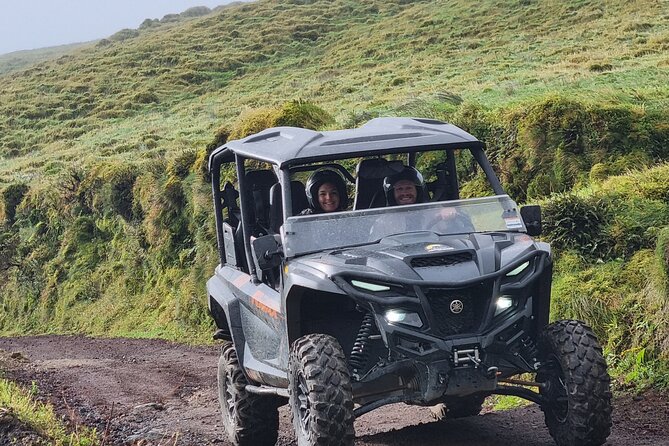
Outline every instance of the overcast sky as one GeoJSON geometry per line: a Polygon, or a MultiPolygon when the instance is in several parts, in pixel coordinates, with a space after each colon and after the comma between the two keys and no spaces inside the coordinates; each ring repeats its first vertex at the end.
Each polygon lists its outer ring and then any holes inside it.
{"type": "Polygon", "coordinates": [[[147,18],[161,18],[166,14],[179,13],[193,6],[207,6],[211,8],[231,2],[231,0],[0,0],[0,54],[21,50],[31,49],[92,40],[107,37],[124,28],[137,28],[147,18]]]}

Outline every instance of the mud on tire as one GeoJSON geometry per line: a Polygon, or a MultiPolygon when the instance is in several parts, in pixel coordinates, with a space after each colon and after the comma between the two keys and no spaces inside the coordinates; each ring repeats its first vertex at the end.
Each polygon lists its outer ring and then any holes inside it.
{"type": "Polygon", "coordinates": [[[548,325],[540,335],[538,345],[543,364],[537,374],[537,381],[545,383],[546,387],[540,389],[540,393],[548,401],[542,407],[549,432],[559,446],[593,446],[603,444],[610,433],[611,423],[611,402],[610,379],[600,345],[591,329],[582,322],[571,320],[564,320],[548,325]]]}
{"type": "Polygon", "coordinates": [[[449,399],[446,403],[443,403],[430,407],[431,415],[437,420],[461,418],[478,415],[481,411],[485,396],[475,395],[468,395],[470,396],[449,399]]]}
{"type": "Polygon", "coordinates": [[[279,424],[278,407],[282,401],[275,397],[252,394],[245,390],[245,386],[248,384],[240,366],[235,349],[232,343],[226,343],[222,348],[218,366],[218,384],[219,400],[223,421],[228,438],[233,445],[238,446],[267,445],[272,446],[277,442],[279,424]]]}
{"type": "Polygon", "coordinates": [[[289,402],[294,426],[299,446],[315,445],[326,446],[352,446],[354,438],[352,389],[346,359],[341,347],[336,339],[330,336],[321,334],[309,334],[298,339],[293,344],[289,360],[289,402]]]}

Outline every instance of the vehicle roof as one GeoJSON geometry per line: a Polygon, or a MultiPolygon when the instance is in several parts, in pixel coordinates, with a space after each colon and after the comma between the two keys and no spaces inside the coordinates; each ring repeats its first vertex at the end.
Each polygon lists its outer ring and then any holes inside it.
{"type": "Polygon", "coordinates": [[[473,136],[454,125],[431,119],[407,118],[374,118],[359,128],[329,131],[320,131],[291,127],[282,127],[270,128],[242,139],[229,141],[212,153],[210,160],[216,157],[221,162],[231,162],[236,154],[249,158],[265,161],[281,167],[312,162],[396,152],[406,152],[412,149],[428,150],[446,146],[455,146],[459,148],[484,148],[483,144],[473,136]]]}

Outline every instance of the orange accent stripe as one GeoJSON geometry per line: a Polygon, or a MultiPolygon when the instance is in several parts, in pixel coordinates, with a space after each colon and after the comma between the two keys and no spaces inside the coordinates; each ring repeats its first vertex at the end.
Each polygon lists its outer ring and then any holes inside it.
{"type": "Polygon", "coordinates": [[[257,291],[251,297],[251,302],[260,310],[267,314],[273,318],[278,318],[278,312],[261,301],[265,296],[261,291],[257,291]]]}

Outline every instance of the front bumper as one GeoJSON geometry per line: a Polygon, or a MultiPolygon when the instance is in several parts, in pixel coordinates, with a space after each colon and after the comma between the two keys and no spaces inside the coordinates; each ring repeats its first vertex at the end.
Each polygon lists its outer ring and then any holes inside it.
{"type": "Polygon", "coordinates": [[[423,401],[430,401],[448,395],[462,395],[495,390],[498,378],[534,371],[536,360],[535,340],[540,329],[547,323],[550,303],[551,260],[547,252],[531,252],[493,274],[457,283],[439,283],[414,280],[394,280],[369,274],[356,276],[336,275],[333,280],[363,307],[374,314],[379,333],[390,354],[390,360],[383,364],[370,365],[375,368],[373,375],[361,375],[363,380],[376,378],[386,373],[398,373],[388,365],[398,361],[406,364],[404,375],[410,363],[421,384],[414,384],[423,401]],[[383,284],[391,289],[381,292],[368,292],[351,285],[352,280],[383,284]],[[420,326],[412,319],[413,326],[387,317],[390,311],[417,314],[420,318],[420,326]],[[495,306],[498,296],[510,296],[513,305],[501,311],[495,306]],[[518,277],[509,278],[507,274],[526,262],[530,262],[528,270],[518,277]],[[457,308],[452,307],[455,301],[459,301],[457,308]]]}

